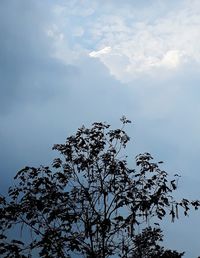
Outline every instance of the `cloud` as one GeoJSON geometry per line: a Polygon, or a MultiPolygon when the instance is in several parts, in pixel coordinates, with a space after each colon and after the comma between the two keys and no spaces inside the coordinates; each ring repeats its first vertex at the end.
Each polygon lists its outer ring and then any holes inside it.
{"type": "Polygon", "coordinates": [[[175,68],[180,65],[181,61],[181,53],[180,55],[179,51],[175,50],[171,50],[167,52],[164,56],[159,65],[163,65],[169,68],[175,68]]]}
{"type": "Polygon", "coordinates": [[[105,55],[111,52],[111,47],[107,46],[109,47],[106,47],[98,51],[93,51],[89,53],[89,56],[92,57],[99,57],[103,55],[105,55]]]}
{"type": "Polygon", "coordinates": [[[200,22],[200,8],[197,8],[196,4],[192,9],[188,0],[179,10],[168,12],[162,18],[158,17],[153,22],[147,21],[140,21],[132,22],[131,17],[127,18],[124,18],[120,16],[111,17],[105,16],[98,19],[98,23],[94,24],[92,28],[93,34],[98,40],[98,45],[102,47],[109,45],[113,50],[107,55],[103,56],[99,56],[100,60],[104,63],[111,72],[113,74],[113,67],[116,67],[116,55],[121,56],[119,63],[123,59],[125,60],[125,64],[122,70],[117,70],[114,74],[118,79],[119,76],[122,81],[131,80],[140,75],[155,73],[159,68],[168,69],[175,69],[184,65],[191,60],[196,63],[200,62],[199,54],[200,52],[199,44],[200,34],[199,30],[200,22]]]}
{"type": "Polygon", "coordinates": [[[59,43],[57,49],[57,56],[64,61],[69,63],[69,51],[75,58],[71,60],[77,60],[78,56],[87,54],[92,58],[98,58],[107,68],[114,77],[123,82],[129,82],[143,76],[160,76],[174,74],[178,69],[182,69],[185,65],[192,62],[196,65],[200,65],[200,47],[198,43],[200,39],[200,33],[199,29],[200,23],[200,5],[199,1],[193,0],[187,0],[183,1],[177,1],[174,3],[165,3],[161,1],[151,1],[147,6],[143,1],[139,4],[135,1],[124,1],[122,6],[119,1],[110,1],[101,5],[99,1],[94,1],[88,12],[89,4],[87,1],[81,4],[71,1],[66,5],[62,5],[62,26],[58,26],[69,41],[63,40],[63,48],[59,43]],[[64,44],[68,44],[68,54],[64,56],[64,44]],[[75,45],[69,43],[76,41],[75,45]]]}
{"type": "Polygon", "coordinates": [[[0,83],[1,87],[0,102],[0,115],[2,115],[13,110],[18,105],[25,103],[28,105],[33,102],[35,102],[39,105],[44,102],[50,100],[52,96],[56,96],[61,89],[68,83],[68,79],[75,71],[74,66],[66,65],[62,64],[60,61],[53,59],[51,55],[54,50],[53,44],[46,33],[47,30],[54,17],[51,11],[51,7],[48,3],[44,6],[41,2],[35,1],[12,1],[12,4],[7,1],[0,1],[0,29],[1,33],[0,38],[0,83]],[[45,8],[46,12],[42,12],[45,8]]]}

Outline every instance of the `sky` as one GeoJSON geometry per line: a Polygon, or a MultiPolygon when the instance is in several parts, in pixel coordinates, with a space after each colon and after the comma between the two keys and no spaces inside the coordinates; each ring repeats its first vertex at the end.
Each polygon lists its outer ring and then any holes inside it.
{"type": "MultiPolygon", "coordinates": [[[[149,152],[158,160],[165,161],[163,168],[167,170],[171,176],[177,172],[182,176],[179,182],[177,197],[200,199],[199,186],[200,182],[199,169],[200,141],[200,78],[199,74],[200,64],[200,0],[194,0],[139,0],[55,0],[10,0],[0,0],[0,144],[0,168],[1,174],[0,187],[4,193],[8,186],[13,183],[12,179],[17,171],[26,165],[35,166],[50,164],[52,160],[57,154],[51,150],[54,143],[64,143],[66,137],[72,134],[83,124],[88,126],[97,121],[106,121],[115,128],[120,126],[120,117],[124,115],[133,122],[127,129],[131,141],[127,149],[130,160],[134,167],[134,158],[137,153],[149,152]]],[[[165,244],[169,248],[186,252],[185,258],[197,257],[200,253],[198,240],[200,235],[200,212],[191,212],[190,218],[181,218],[177,223],[170,224],[167,219],[163,224],[166,239],[165,244]]]]}

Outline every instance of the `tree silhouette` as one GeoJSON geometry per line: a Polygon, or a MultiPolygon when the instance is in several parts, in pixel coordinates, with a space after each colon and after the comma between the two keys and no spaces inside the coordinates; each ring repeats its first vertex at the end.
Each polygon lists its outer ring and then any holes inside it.
{"type": "Polygon", "coordinates": [[[199,201],[189,201],[185,199],[178,202],[172,197],[172,192],[176,190],[178,174],[172,180],[168,180],[168,174],[159,167],[162,162],[155,163],[149,153],[139,154],[136,158],[136,169],[129,169],[127,162],[127,157],[124,153],[129,138],[124,130],[124,126],[131,122],[123,116],[122,120],[122,128],[113,130],[105,123],[94,123],[90,129],[83,127],[79,129],[75,135],[68,137],[65,143],[54,145],[53,149],[59,151],[60,156],[54,160],[51,167],[43,166],[38,168],[32,167],[26,167],[19,171],[15,177],[16,185],[9,188],[8,197],[0,197],[0,251],[1,257],[43,257],[82,257],[93,258],[118,257],[129,258],[182,257],[183,253],[164,249],[160,244],[163,236],[158,221],[167,215],[171,216],[172,221],[178,217],[178,210],[182,208],[186,216],[191,205],[198,210],[199,201]],[[15,231],[20,232],[18,237],[13,239],[9,233],[15,231]],[[141,229],[139,234],[137,228],[141,229]],[[30,237],[28,234],[30,229],[30,237]]]}

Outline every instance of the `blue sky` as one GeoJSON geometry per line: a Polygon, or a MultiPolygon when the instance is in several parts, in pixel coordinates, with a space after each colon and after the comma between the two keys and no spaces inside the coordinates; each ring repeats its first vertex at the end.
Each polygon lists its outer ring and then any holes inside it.
{"type": "MultiPolygon", "coordinates": [[[[199,187],[200,182],[199,169],[200,141],[200,90],[199,86],[200,80],[199,72],[200,64],[200,2],[196,0],[169,1],[161,0],[139,1],[133,0],[113,1],[96,0],[90,1],[60,0],[56,1],[22,0],[0,0],[0,125],[0,148],[1,180],[0,187],[5,190],[10,183],[17,170],[26,165],[48,164],[56,154],[51,150],[52,144],[62,142],[82,124],[89,125],[95,121],[106,121],[116,127],[120,125],[119,118],[125,114],[133,123],[127,128],[132,140],[128,149],[128,154],[132,159],[137,153],[149,151],[156,159],[165,161],[164,168],[172,175],[177,172],[182,175],[177,195],[193,198],[200,198],[199,187]]],[[[200,255],[198,239],[200,234],[199,213],[192,213],[190,217],[173,224],[165,223],[166,244],[171,248],[187,251],[186,258],[200,255]]]]}

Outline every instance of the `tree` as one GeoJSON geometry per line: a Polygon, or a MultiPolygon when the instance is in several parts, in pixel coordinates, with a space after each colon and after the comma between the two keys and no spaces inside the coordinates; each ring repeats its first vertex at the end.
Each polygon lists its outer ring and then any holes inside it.
{"type": "Polygon", "coordinates": [[[79,128],[76,134],[67,138],[65,144],[57,144],[52,148],[59,152],[60,156],[54,160],[51,167],[43,166],[37,167],[25,167],[15,175],[16,185],[9,188],[8,197],[0,197],[0,240],[0,251],[1,257],[32,257],[36,252],[38,257],[85,257],[89,258],[96,257],[102,258],[109,257],[137,258],[174,257],[182,257],[183,253],[167,250],[160,246],[163,237],[157,220],[161,220],[169,213],[173,222],[178,216],[178,209],[182,208],[186,216],[191,205],[196,209],[200,206],[200,201],[189,201],[185,199],[178,202],[172,197],[172,192],[176,190],[178,174],[172,180],[168,180],[168,174],[160,168],[162,162],[155,163],[149,153],[139,154],[136,158],[136,169],[130,169],[124,151],[129,140],[128,136],[124,130],[124,126],[131,122],[123,116],[122,120],[122,128],[113,130],[105,123],[94,123],[90,129],[83,127],[79,128]],[[23,238],[11,239],[8,233],[14,229],[25,235],[25,241],[23,238]],[[31,234],[28,238],[27,232],[30,228],[31,234]],[[138,226],[142,232],[137,233],[138,226]],[[149,226],[152,220],[153,227],[149,226]]]}

